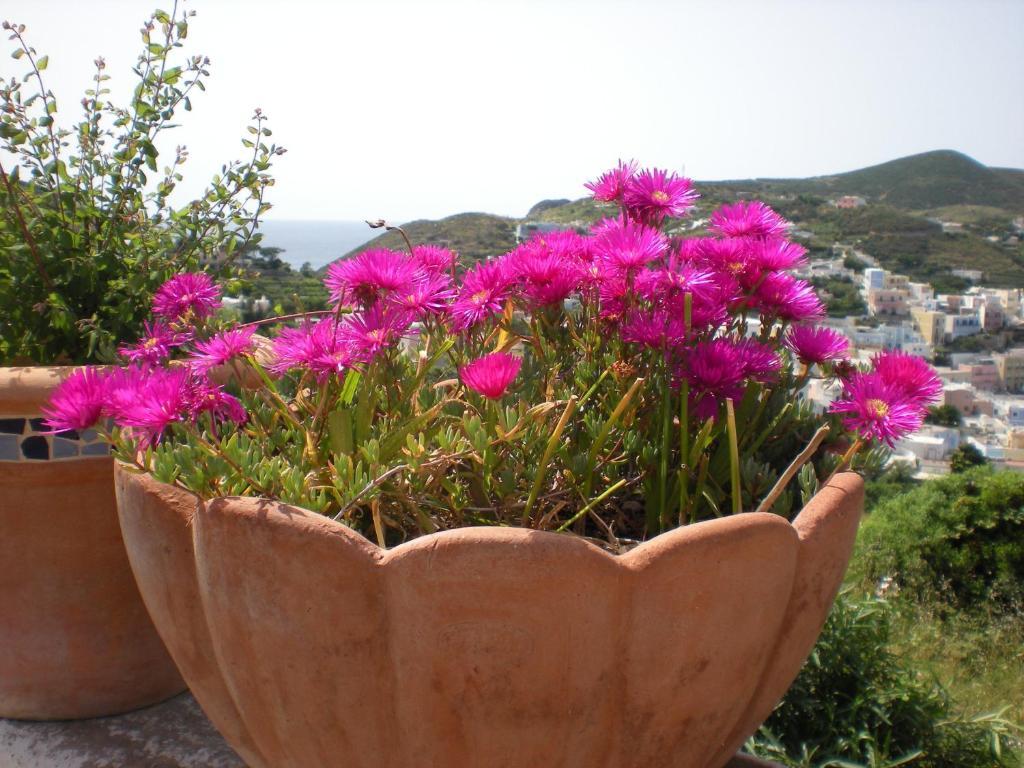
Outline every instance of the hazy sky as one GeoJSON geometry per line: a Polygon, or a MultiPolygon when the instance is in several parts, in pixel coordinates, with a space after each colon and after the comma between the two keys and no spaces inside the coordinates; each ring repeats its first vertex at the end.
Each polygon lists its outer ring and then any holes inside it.
{"type": "MultiPolygon", "coordinates": [[[[989,165],[1024,167],[1024,3],[1019,0],[746,2],[726,1],[537,2],[192,0],[184,6],[196,10],[185,51],[208,54],[213,61],[207,89],[162,147],[170,155],[176,142],[189,145],[185,190],[194,194],[225,159],[240,156],[244,124],[257,105],[269,115],[275,139],[290,150],[277,161],[272,219],[434,218],[470,209],[519,216],[541,198],[583,196],[582,183],[623,157],[684,172],[697,179],[811,175],[843,171],[938,147],[958,149],[989,165]]],[[[0,0],[0,16],[26,24],[35,48],[50,55],[48,82],[60,101],[60,118],[77,117],[95,56],[105,56],[115,97],[128,88],[139,45],[138,28],[157,0],[0,0]]],[[[20,73],[21,63],[2,55],[0,76],[20,73]]],[[[174,0],[158,0],[167,11],[174,0]]]]}

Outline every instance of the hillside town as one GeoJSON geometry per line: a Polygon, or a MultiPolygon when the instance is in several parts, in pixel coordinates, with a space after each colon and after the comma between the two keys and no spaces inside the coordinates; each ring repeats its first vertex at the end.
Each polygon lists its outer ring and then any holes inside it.
{"type": "MultiPolygon", "coordinates": [[[[937,294],[930,284],[881,268],[870,255],[838,243],[829,258],[814,259],[796,274],[806,279],[822,278],[851,281],[857,284],[867,310],[865,316],[829,317],[823,323],[847,335],[859,358],[865,359],[882,349],[896,349],[924,357],[933,362],[944,383],[943,401],[937,412],[942,415],[917,433],[899,442],[894,460],[910,465],[921,478],[949,473],[951,456],[962,446],[968,446],[997,467],[1024,471],[1024,360],[1022,290],[1018,288],[991,288],[978,284],[984,278],[981,270],[954,270],[955,275],[975,284],[960,294],[937,294]],[[850,267],[851,262],[864,268],[860,272],[850,267]]],[[[825,408],[838,394],[838,388],[820,380],[808,392],[817,407],[825,408]]]]}

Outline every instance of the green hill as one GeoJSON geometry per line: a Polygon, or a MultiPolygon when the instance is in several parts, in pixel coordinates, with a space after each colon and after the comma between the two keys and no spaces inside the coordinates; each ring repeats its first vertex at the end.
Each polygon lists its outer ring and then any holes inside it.
{"type": "MultiPolygon", "coordinates": [[[[988,167],[956,151],[936,150],[845,173],[801,179],[759,179],[695,182],[701,197],[690,219],[670,225],[671,232],[690,231],[691,222],[700,222],[721,204],[744,198],[762,199],[794,223],[803,243],[813,251],[826,252],[835,242],[851,243],[878,259],[883,266],[932,283],[939,290],[961,289],[963,282],[949,273],[954,268],[982,269],[986,285],[1024,287],[1024,246],[1012,239],[1016,233],[1011,220],[1024,214],[1024,170],[988,167]],[[854,209],[839,209],[829,202],[845,195],[863,197],[868,204],[854,209]],[[944,231],[940,221],[962,224],[957,232],[944,231]]],[[[414,221],[404,227],[414,243],[438,243],[458,251],[466,262],[502,253],[515,246],[514,229],[520,220],[479,213],[465,213],[435,221],[414,221]]],[[[616,207],[584,198],[575,201],[543,200],[531,208],[525,220],[548,222],[585,228],[604,216],[616,215],[616,207]]],[[[351,253],[374,247],[404,248],[404,243],[398,233],[386,233],[351,253]]]]}
{"type": "Polygon", "coordinates": [[[861,195],[870,201],[910,210],[921,210],[953,205],[984,205],[1024,214],[1024,172],[1014,169],[990,168],[961,153],[950,150],[937,150],[901,158],[866,168],[838,174],[800,179],[759,179],[716,182],[706,182],[705,186],[727,186],[753,192],[809,194],[833,198],[844,195],[861,195]]]}
{"type": "MultiPolygon", "coordinates": [[[[461,213],[438,220],[417,220],[403,225],[403,229],[413,244],[433,244],[449,248],[457,252],[464,261],[470,262],[506,252],[515,246],[515,231],[518,220],[484,213],[461,213]]],[[[346,257],[374,248],[386,248],[403,251],[407,248],[399,232],[386,232],[348,253],[346,257]]]]}

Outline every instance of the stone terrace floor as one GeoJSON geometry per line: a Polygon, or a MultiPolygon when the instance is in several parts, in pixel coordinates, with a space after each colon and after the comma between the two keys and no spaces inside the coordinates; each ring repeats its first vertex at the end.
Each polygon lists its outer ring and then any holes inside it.
{"type": "MultiPolygon", "coordinates": [[[[183,694],[164,703],[120,716],[77,721],[33,722],[0,719],[0,768],[245,768],[243,763],[212,726],[189,694],[183,694]]],[[[745,757],[737,757],[725,768],[778,768],[771,764],[745,757]]]]}

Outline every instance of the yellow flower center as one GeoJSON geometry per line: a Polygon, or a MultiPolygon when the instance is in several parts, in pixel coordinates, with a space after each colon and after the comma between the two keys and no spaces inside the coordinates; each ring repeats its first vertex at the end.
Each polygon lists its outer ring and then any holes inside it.
{"type": "Polygon", "coordinates": [[[157,338],[151,338],[146,340],[144,344],[145,349],[153,349],[158,345],[159,341],[157,338]]]}
{"type": "Polygon", "coordinates": [[[489,297],[489,291],[484,290],[474,294],[471,298],[472,302],[477,305],[481,305],[485,303],[489,297]]]}
{"type": "Polygon", "coordinates": [[[867,400],[866,406],[869,413],[875,418],[881,419],[887,416],[889,412],[889,407],[887,403],[879,399],[876,398],[867,400]]]}
{"type": "Polygon", "coordinates": [[[666,203],[669,199],[669,195],[663,191],[659,190],[652,193],[652,199],[659,203],[666,203]]]}

